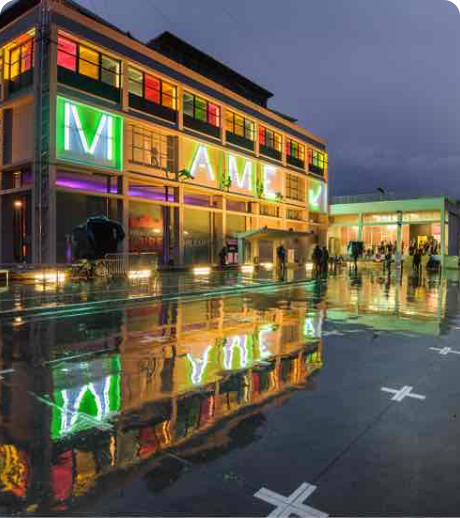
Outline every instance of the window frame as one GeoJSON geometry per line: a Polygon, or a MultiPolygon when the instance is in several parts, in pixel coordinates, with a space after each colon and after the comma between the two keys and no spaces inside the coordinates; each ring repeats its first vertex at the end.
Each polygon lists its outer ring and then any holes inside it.
{"type": "Polygon", "coordinates": [[[137,124],[129,124],[127,133],[128,161],[134,164],[155,169],[162,170],[167,172],[175,170],[175,162],[174,158],[175,152],[174,147],[168,139],[169,136],[157,131],[153,131],[137,124]],[[152,158],[149,161],[145,159],[148,153],[152,153],[153,148],[158,149],[157,164],[153,163],[152,158]],[[137,161],[135,151],[142,153],[142,160],[137,161]],[[136,146],[136,136],[142,141],[142,147],[136,146]],[[149,150],[144,146],[148,139],[150,143],[150,148],[149,150]],[[162,152],[163,145],[166,151],[166,154],[162,152]]]}
{"type": "Polygon", "coordinates": [[[245,117],[244,116],[230,110],[226,110],[226,114],[225,129],[230,133],[232,133],[249,141],[255,142],[255,122],[252,120],[245,117]],[[242,134],[236,131],[236,118],[241,119],[242,124],[237,125],[242,128],[242,134]],[[230,123],[230,129],[229,126],[229,117],[232,119],[230,123]],[[248,124],[252,126],[248,131],[248,124]]]}
{"type": "Polygon", "coordinates": [[[10,47],[7,44],[7,59],[3,58],[3,66],[6,71],[7,81],[14,81],[23,74],[34,69],[35,49],[35,36],[30,36],[30,37],[16,44],[13,42],[10,47]],[[25,61],[30,55],[30,64],[29,68],[23,70],[23,65],[25,61]],[[18,58],[12,63],[11,57],[14,51],[19,51],[18,58]],[[18,72],[12,78],[12,73],[11,71],[13,66],[18,66],[18,72]],[[31,46],[30,54],[24,54],[24,48],[30,44],[31,46]]]}
{"type": "Polygon", "coordinates": [[[305,146],[299,142],[290,138],[286,138],[286,155],[301,161],[305,164],[305,146]]]}
{"type": "Polygon", "coordinates": [[[286,173],[286,198],[296,201],[303,202],[306,198],[306,193],[305,184],[303,183],[303,179],[294,174],[286,173]]]}
{"type": "Polygon", "coordinates": [[[189,116],[195,120],[209,124],[209,125],[220,129],[222,120],[222,113],[221,106],[216,103],[210,101],[191,92],[184,90],[182,98],[183,107],[185,108],[186,103],[185,100],[185,96],[190,96],[192,99],[192,111],[193,115],[185,112],[185,109],[183,109],[185,115],[189,116]],[[204,104],[204,108],[199,106],[199,110],[205,112],[205,120],[197,116],[197,99],[204,104]],[[210,106],[217,109],[215,113],[210,110],[210,106]],[[214,120],[214,122],[210,121],[214,120]]]}
{"type": "Polygon", "coordinates": [[[58,34],[57,51],[57,62],[58,62],[60,53],[71,57],[76,60],[75,65],[76,63],[75,69],[61,65],[57,63],[57,66],[65,69],[79,75],[107,85],[120,91],[122,87],[121,75],[121,60],[114,58],[108,54],[100,51],[89,45],[62,34],[58,34]],[[76,45],[76,55],[69,53],[66,49],[60,48],[59,39],[61,39],[76,45]],[[97,78],[81,72],[81,62],[83,62],[90,67],[97,67],[97,78]],[[82,48],[94,53],[97,55],[97,63],[93,62],[81,57],[81,50],[82,48]],[[117,65],[117,72],[102,66],[103,59],[113,62],[117,65]],[[115,77],[115,82],[113,83],[103,79],[103,71],[115,77]]]}
{"type": "Polygon", "coordinates": [[[282,135],[262,125],[259,125],[259,143],[265,147],[282,153],[282,135]],[[271,134],[271,143],[274,145],[270,145],[268,142],[267,136],[271,134]],[[264,142],[262,142],[261,135],[263,131],[264,136],[263,138],[264,142]],[[278,142],[278,147],[276,146],[278,142]]]}
{"type": "Polygon", "coordinates": [[[128,66],[128,90],[129,94],[135,95],[148,102],[159,105],[172,110],[177,111],[178,101],[177,91],[178,92],[177,86],[169,81],[165,81],[160,77],[148,73],[133,66],[128,66]],[[146,96],[146,90],[157,91],[152,87],[147,87],[147,83],[146,78],[148,78],[159,82],[159,88],[158,92],[159,96],[159,103],[146,96]],[[142,89],[142,93],[141,97],[137,92],[132,91],[131,86],[132,81],[133,82],[140,84],[142,89]],[[142,83],[131,78],[130,73],[132,71],[142,75],[142,83]],[[172,95],[165,92],[165,85],[171,88],[174,94],[172,95]],[[170,99],[173,103],[168,104],[163,101],[165,97],[170,99]]]}
{"type": "Polygon", "coordinates": [[[309,170],[315,173],[316,172],[321,175],[324,175],[328,170],[328,156],[327,152],[323,152],[310,148],[309,147],[308,154],[308,162],[309,170]],[[315,165],[315,159],[317,162],[315,165]]]}

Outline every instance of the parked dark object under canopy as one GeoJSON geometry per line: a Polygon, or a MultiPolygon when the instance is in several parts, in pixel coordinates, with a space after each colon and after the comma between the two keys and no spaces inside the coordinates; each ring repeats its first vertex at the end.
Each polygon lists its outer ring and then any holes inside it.
{"type": "Polygon", "coordinates": [[[115,221],[111,220],[104,216],[89,217],[86,223],[75,228],[72,233],[72,238],[74,257],[77,260],[85,259],[92,260],[97,260],[102,259],[108,254],[113,253],[117,253],[119,244],[123,241],[126,235],[122,225],[115,221]]]}

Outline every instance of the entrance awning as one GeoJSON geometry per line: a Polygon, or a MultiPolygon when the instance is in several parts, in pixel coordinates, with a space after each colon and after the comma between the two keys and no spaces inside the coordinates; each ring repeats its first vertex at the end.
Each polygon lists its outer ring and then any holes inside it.
{"type": "Polygon", "coordinates": [[[313,231],[306,232],[300,231],[295,231],[274,229],[262,228],[261,229],[253,230],[238,234],[235,236],[239,239],[244,239],[248,241],[265,240],[279,240],[295,238],[302,238],[314,236],[315,232],[313,231]]]}

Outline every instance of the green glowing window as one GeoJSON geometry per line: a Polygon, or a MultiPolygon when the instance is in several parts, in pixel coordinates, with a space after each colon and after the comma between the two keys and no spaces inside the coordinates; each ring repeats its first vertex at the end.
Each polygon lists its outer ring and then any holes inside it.
{"type": "Polygon", "coordinates": [[[327,153],[322,153],[313,149],[309,149],[309,170],[314,173],[323,174],[328,171],[328,157],[327,153]]]}
{"type": "Polygon", "coordinates": [[[305,147],[296,141],[291,139],[287,139],[286,142],[286,156],[294,158],[303,162],[305,159],[305,147]]]}

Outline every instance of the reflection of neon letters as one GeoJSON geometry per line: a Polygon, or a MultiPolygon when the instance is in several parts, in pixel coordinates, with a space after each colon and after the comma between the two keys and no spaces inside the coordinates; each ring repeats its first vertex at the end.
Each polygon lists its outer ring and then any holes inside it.
{"type": "Polygon", "coordinates": [[[264,165],[264,179],[263,183],[264,189],[264,196],[267,198],[271,199],[275,199],[276,198],[276,194],[271,188],[271,183],[273,179],[276,174],[277,170],[276,168],[272,166],[264,165]]]}
{"type": "Polygon", "coordinates": [[[323,189],[321,184],[319,184],[316,191],[315,191],[311,188],[309,192],[309,196],[310,206],[316,209],[320,208],[321,197],[323,189]]]}
{"type": "Polygon", "coordinates": [[[242,175],[239,174],[237,158],[232,155],[228,155],[229,174],[233,182],[238,188],[252,190],[252,162],[248,160],[244,160],[244,170],[242,175]]]}
{"type": "Polygon", "coordinates": [[[272,327],[268,327],[259,331],[259,344],[260,358],[263,359],[273,356],[273,353],[268,350],[267,347],[268,344],[267,335],[269,335],[273,332],[273,328],[272,327]]]}
{"type": "Polygon", "coordinates": [[[234,337],[230,337],[226,342],[230,344],[223,347],[224,359],[224,368],[227,370],[231,370],[234,368],[243,368],[247,366],[248,362],[248,357],[247,336],[236,336],[234,337]],[[233,367],[234,353],[237,348],[240,353],[240,367],[233,367]]]}
{"type": "Polygon", "coordinates": [[[194,385],[199,385],[203,383],[203,379],[206,368],[209,362],[209,354],[213,346],[208,346],[206,350],[203,355],[203,358],[197,358],[199,359],[194,358],[191,354],[187,354],[187,357],[192,367],[191,380],[194,385]]]}
{"type": "Polygon", "coordinates": [[[313,317],[306,317],[304,325],[304,336],[315,338],[320,338],[322,335],[322,329],[323,319],[322,314],[318,314],[313,317]]]}
{"type": "Polygon", "coordinates": [[[56,411],[59,413],[60,423],[55,427],[53,427],[53,438],[61,437],[79,429],[80,427],[87,428],[93,426],[97,426],[97,422],[101,423],[119,410],[120,404],[119,384],[120,378],[117,374],[78,388],[64,390],[60,391],[58,398],[63,406],[56,411]]]}
{"type": "Polygon", "coordinates": [[[199,145],[192,164],[191,169],[191,174],[194,178],[198,172],[203,169],[207,172],[208,176],[211,181],[215,181],[215,176],[214,172],[209,156],[207,148],[203,145],[199,145]]]}

